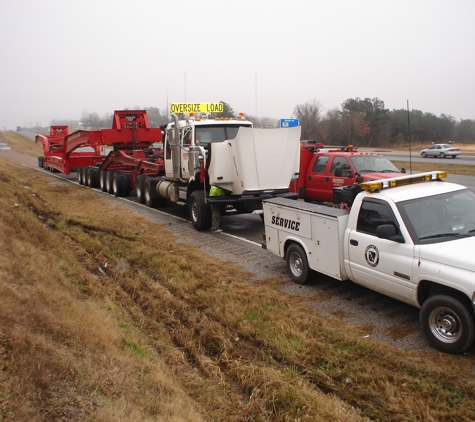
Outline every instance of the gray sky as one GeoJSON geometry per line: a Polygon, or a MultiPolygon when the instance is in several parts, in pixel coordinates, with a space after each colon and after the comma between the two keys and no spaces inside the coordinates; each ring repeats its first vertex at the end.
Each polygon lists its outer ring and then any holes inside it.
{"type": "Polygon", "coordinates": [[[154,106],[164,110],[169,102],[209,102],[226,101],[238,112],[275,118],[291,118],[294,106],[316,100],[327,110],[338,107],[348,98],[380,98],[388,109],[405,109],[407,99],[411,108],[438,115],[445,113],[457,119],[475,119],[475,0],[296,0],[292,1],[254,0],[221,1],[217,0],[176,1],[152,0],[0,0],[0,130],[14,129],[18,125],[49,125],[52,119],[79,119],[84,111],[99,113],[100,117],[117,109],[154,106]]]}

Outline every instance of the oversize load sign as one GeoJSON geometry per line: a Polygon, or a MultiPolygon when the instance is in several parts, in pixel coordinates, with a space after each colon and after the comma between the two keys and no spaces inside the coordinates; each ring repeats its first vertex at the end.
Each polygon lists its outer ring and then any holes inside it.
{"type": "Polygon", "coordinates": [[[220,102],[216,103],[170,103],[170,112],[175,114],[180,113],[220,113],[224,111],[224,104],[220,102]]]}

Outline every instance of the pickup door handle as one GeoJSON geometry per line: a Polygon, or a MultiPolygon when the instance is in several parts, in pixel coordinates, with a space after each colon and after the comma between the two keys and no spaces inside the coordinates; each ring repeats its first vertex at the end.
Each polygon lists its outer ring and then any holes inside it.
{"type": "Polygon", "coordinates": [[[358,246],[358,241],[353,239],[350,239],[350,244],[354,246],[358,246]]]}

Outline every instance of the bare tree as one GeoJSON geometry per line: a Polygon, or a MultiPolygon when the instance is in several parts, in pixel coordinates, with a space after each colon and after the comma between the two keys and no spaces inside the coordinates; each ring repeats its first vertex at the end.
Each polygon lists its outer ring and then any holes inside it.
{"type": "Polygon", "coordinates": [[[293,113],[295,117],[299,120],[302,130],[301,135],[301,139],[306,140],[317,140],[321,142],[325,142],[320,132],[319,128],[319,124],[321,120],[321,116],[322,108],[321,104],[315,100],[312,101],[314,102],[297,105],[294,109],[293,113]]]}

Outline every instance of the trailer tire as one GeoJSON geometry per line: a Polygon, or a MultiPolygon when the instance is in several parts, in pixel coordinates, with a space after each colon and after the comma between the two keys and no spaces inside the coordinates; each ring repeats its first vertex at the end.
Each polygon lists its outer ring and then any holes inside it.
{"type": "Polygon", "coordinates": [[[100,171],[99,176],[99,186],[102,192],[107,192],[106,185],[106,176],[107,172],[105,171],[100,171]]]}
{"type": "Polygon", "coordinates": [[[113,194],[113,186],[114,172],[112,171],[107,171],[106,173],[105,182],[106,188],[106,192],[110,194],[113,194]]]}
{"type": "Polygon", "coordinates": [[[145,202],[144,190],[145,186],[145,178],[147,177],[141,174],[137,176],[136,181],[136,187],[135,185],[136,194],[139,203],[144,204],[145,202]]]}
{"type": "Polygon", "coordinates": [[[460,354],[466,351],[473,345],[475,338],[475,325],[473,311],[469,310],[468,300],[465,302],[464,298],[453,295],[441,294],[437,294],[428,298],[422,305],[419,317],[423,333],[429,342],[438,350],[446,353],[455,354],[460,354]]]}
{"type": "Polygon", "coordinates": [[[127,174],[122,174],[123,186],[123,195],[121,196],[127,197],[130,195],[131,189],[131,180],[129,175],[127,174]]]}
{"type": "Polygon", "coordinates": [[[120,197],[124,196],[124,181],[121,174],[117,172],[115,172],[113,178],[112,185],[113,183],[112,190],[115,197],[120,197]]]}
{"type": "Polygon", "coordinates": [[[298,284],[306,284],[308,280],[311,273],[311,269],[309,267],[307,258],[306,254],[304,250],[300,245],[296,243],[292,243],[288,248],[286,252],[286,264],[290,271],[290,275],[293,281],[298,284]]]}
{"type": "Polygon", "coordinates": [[[98,181],[98,169],[94,167],[89,167],[88,166],[86,175],[87,179],[87,186],[91,187],[92,188],[97,188],[99,184],[98,181]]]}
{"type": "Polygon", "coordinates": [[[83,167],[79,167],[77,170],[77,178],[78,182],[80,185],[84,185],[84,171],[83,173],[84,168],[83,167]]]}
{"type": "Polygon", "coordinates": [[[88,177],[89,167],[85,167],[83,168],[82,169],[82,175],[83,185],[85,186],[89,186],[89,179],[88,177]]]}
{"type": "Polygon", "coordinates": [[[211,226],[211,209],[210,205],[205,203],[204,198],[204,192],[201,190],[197,190],[192,193],[190,197],[189,210],[190,219],[194,228],[199,231],[208,230],[211,226]]]}
{"type": "Polygon", "coordinates": [[[154,193],[152,184],[153,178],[147,177],[146,176],[144,183],[144,196],[145,204],[149,207],[155,207],[158,203],[158,199],[157,197],[154,193]]]}

